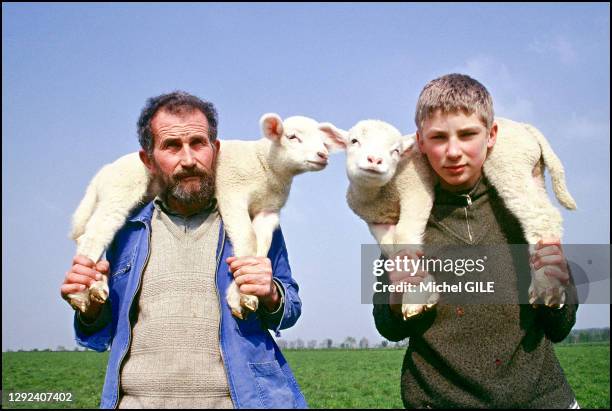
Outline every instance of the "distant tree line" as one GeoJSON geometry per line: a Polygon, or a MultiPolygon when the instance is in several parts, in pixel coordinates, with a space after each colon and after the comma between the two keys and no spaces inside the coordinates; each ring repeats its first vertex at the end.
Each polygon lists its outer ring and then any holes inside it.
{"type": "MultiPolygon", "coordinates": [[[[281,349],[361,349],[384,348],[404,348],[408,346],[409,338],[398,342],[391,342],[384,339],[374,344],[364,337],[358,341],[355,337],[349,336],[341,341],[334,341],[330,337],[319,341],[312,339],[306,342],[300,338],[290,341],[279,338],[276,342],[281,349]]],[[[572,330],[568,336],[560,344],[592,343],[599,342],[610,342],[610,327],[598,328],[580,329],[572,330]]],[[[60,345],[54,349],[48,348],[40,349],[36,348],[29,350],[20,349],[16,350],[11,349],[7,349],[6,352],[44,352],[91,351],[83,347],[77,347],[67,348],[60,345]]]]}
{"type": "MultiPolygon", "coordinates": [[[[279,338],[276,342],[281,349],[360,349],[383,348],[404,348],[408,346],[409,342],[408,338],[398,342],[391,342],[383,339],[373,345],[365,336],[358,341],[355,337],[349,336],[341,341],[335,341],[331,338],[327,338],[317,342],[317,340],[310,340],[306,343],[300,338],[290,341],[279,338]]],[[[564,344],[603,342],[609,342],[610,338],[610,330],[608,326],[604,328],[596,328],[572,330],[568,336],[560,343],[564,344]]]]}
{"type": "Polygon", "coordinates": [[[610,342],[610,327],[604,328],[595,328],[572,330],[568,336],[561,343],[568,344],[582,343],[599,342],[610,342]]]}
{"type": "Polygon", "coordinates": [[[359,341],[353,336],[349,336],[341,341],[335,341],[331,338],[327,338],[320,341],[314,340],[309,340],[306,344],[302,339],[290,340],[279,339],[275,341],[281,349],[361,349],[384,348],[391,348],[408,347],[408,339],[398,342],[391,342],[384,340],[374,344],[369,341],[366,337],[362,337],[359,341]]]}

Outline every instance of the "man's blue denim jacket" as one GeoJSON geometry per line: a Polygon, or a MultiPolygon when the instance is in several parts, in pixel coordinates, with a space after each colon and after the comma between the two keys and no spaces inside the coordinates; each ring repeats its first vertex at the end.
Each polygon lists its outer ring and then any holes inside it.
{"type": "MultiPolygon", "coordinates": [[[[261,309],[244,320],[234,319],[224,297],[225,291],[233,278],[225,261],[234,251],[221,223],[216,256],[217,264],[216,283],[220,309],[220,348],[225,368],[231,396],[235,408],[306,408],[306,402],[286,361],[267,329],[276,331],[293,326],[301,314],[301,303],[296,282],[292,279],[284,240],[280,228],[275,231],[268,256],[271,260],[275,282],[281,286],[284,297],[284,305],[278,314],[269,314],[261,309]]],[[[137,302],[135,298],[139,290],[143,271],[148,258],[153,202],[132,215],[117,234],[107,252],[107,258],[110,264],[109,287],[110,291],[109,302],[105,307],[108,320],[88,328],[75,316],[74,323],[77,344],[101,352],[111,348],[101,400],[101,408],[117,408],[119,396],[119,380],[121,364],[130,347],[132,324],[136,319],[137,302]]]]}

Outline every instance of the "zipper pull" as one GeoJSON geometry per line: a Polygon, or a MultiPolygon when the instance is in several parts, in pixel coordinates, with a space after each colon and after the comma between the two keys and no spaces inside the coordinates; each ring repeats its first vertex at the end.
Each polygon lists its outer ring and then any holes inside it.
{"type": "Polygon", "coordinates": [[[473,242],[473,238],[469,222],[468,211],[467,212],[468,208],[472,205],[472,201],[470,196],[468,194],[461,195],[465,197],[467,202],[467,206],[465,207],[464,208],[467,226],[470,242],[473,242]]]}

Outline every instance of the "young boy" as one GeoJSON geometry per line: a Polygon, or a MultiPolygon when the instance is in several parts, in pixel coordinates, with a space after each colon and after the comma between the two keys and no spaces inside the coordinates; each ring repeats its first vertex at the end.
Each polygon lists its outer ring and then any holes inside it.
{"type": "MultiPolygon", "coordinates": [[[[577,297],[559,239],[548,239],[538,243],[538,250],[531,262],[537,268],[546,266],[547,274],[559,278],[566,286],[566,303],[559,309],[519,304],[519,287],[520,279],[514,264],[501,264],[488,272],[492,280],[507,285],[516,304],[444,304],[444,299],[431,309],[403,321],[401,313],[401,294],[376,295],[373,313],[377,329],[387,340],[396,341],[411,337],[402,368],[401,391],[404,405],[409,408],[471,407],[476,408],[578,408],[574,394],[565,377],[554,352],[552,343],[564,340],[574,324],[577,307],[577,297]]],[[[482,168],[488,152],[495,144],[497,133],[491,96],[482,84],[465,75],[452,74],[433,80],[425,86],[419,97],[415,116],[418,146],[439,178],[434,205],[426,228],[424,245],[476,246],[526,243],[518,221],[509,212],[483,175],[482,168]]],[[[412,276],[403,272],[390,272],[386,278],[387,283],[419,283],[426,274],[422,272],[412,276]]]]}

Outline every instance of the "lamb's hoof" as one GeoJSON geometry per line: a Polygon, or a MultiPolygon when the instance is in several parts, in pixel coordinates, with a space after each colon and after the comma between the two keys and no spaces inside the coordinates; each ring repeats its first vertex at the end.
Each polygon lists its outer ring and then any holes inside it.
{"type": "Polygon", "coordinates": [[[547,307],[554,308],[558,308],[564,303],[565,297],[564,289],[560,287],[555,287],[551,288],[547,288],[545,294],[544,299],[544,303],[547,307]]]}
{"type": "Polygon", "coordinates": [[[231,311],[233,316],[234,316],[239,319],[244,320],[246,317],[241,308],[237,309],[232,308],[231,311]]]}
{"type": "Polygon", "coordinates": [[[427,305],[421,304],[403,304],[402,307],[402,312],[404,320],[406,320],[423,312],[426,306],[427,305]]]}
{"type": "Polygon", "coordinates": [[[439,293],[432,293],[428,299],[425,308],[425,310],[428,310],[435,306],[438,302],[440,297],[439,293]]]}
{"type": "Polygon", "coordinates": [[[258,297],[250,295],[241,295],[240,303],[243,308],[244,308],[249,312],[253,312],[257,311],[259,302],[258,297]]]}
{"type": "Polygon", "coordinates": [[[83,313],[86,312],[89,306],[89,300],[83,295],[70,295],[68,301],[70,305],[71,305],[73,309],[77,310],[83,313]]]}
{"type": "Polygon", "coordinates": [[[534,293],[530,292],[529,295],[529,304],[531,304],[533,308],[537,307],[536,300],[537,302],[537,298],[534,293]]]}
{"type": "Polygon", "coordinates": [[[89,295],[92,300],[100,304],[104,304],[108,297],[109,293],[108,284],[102,281],[97,281],[89,288],[89,295]]]}

